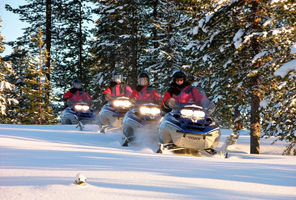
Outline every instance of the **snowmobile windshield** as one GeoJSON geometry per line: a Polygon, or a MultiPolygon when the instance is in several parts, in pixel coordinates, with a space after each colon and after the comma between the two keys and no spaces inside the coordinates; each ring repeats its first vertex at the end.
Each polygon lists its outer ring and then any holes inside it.
{"type": "Polygon", "coordinates": [[[147,87],[145,88],[144,88],[140,91],[138,96],[136,98],[137,102],[136,100],[137,105],[141,104],[150,103],[159,104],[161,100],[161,96],[160,98],[158,91],[155,89],[151,87],[147,87]]]}
{"type": "Polygon", "coordinates": [[[70,107],[75,107],[77,105],[85,105],[89,107],[89,103],[86,102],[82,100],[77,101],[75,100],[69,99],[68,98],[67,103],[70,107]]]}
{"type": "Polygon", "coordinates": [[[122,81],[122,75],[118,74],[116,75],[114,75],[113,80],[113,81],[117,83],[121,83],[122,81]]]}
{"type": "Polygon", "coordinates": [[[195,98],[197,98],[195,94],[196,88],[192,86],[188,86],[184,88],[179,94],[180,95],[174,96],[174,98],[176,102],[177,103],[194,104],[196,104],[198,99],[195,98]]]}
{"type": "Polygon", "coordinates": [[[196,88],[192,86],[188,86],[182,90],[179,95],[175,96],[174,95],[175,104],[176,108],[173,109],[181,109],[184,107],[193,106],[200,107],[200,108],[208,111],[208,110],[213,108],[215,107],[213,103],[205,96],[200,93],[197,88],[196,88]]]}
{"type": "Polygon", "coordinates": [[[74,82],[73,87],[77,89],[79,89],[83,86],[80,85],[82,84],[78,82],[74,82]]]}
{"type": "Polygon", "coordinates": [[[147,77],[142,77],[138,78],[138,85],[143,86],[147,86],[149,83],[149,81],[147,77]]]}

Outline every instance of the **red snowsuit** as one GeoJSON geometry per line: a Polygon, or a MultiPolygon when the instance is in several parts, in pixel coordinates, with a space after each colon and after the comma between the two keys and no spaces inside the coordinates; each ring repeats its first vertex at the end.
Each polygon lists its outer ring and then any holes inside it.
{"type": "Polygon", "coordinates": [[[206,109],[210,108],[214,106],[212,102],[205,96],[199,92],[197,88],[189,84],[184,88],[181,91],[178,95],[174,94],[170,95],[172,94],[168,91],[165,92],[164,95],[161,105],[162,110],[166,112],[170,112],[171,111],[171,107],[170,109],[167,104],[168,99],[173,98],[174,98],[176,102],[183,103],[193,103],[203,107],[206,109]]]}
{"type": "Polygon", "coordinates": [[[135,90],[134,89],[131,95],[131,98],[135,98],[138,101],[148,101],[159,102],[161,98],[161,96],[157,93],[155,89],[145,86],[139,91],[135,90]]]}
{"type": "Polygon", "coordinates": [[[132,93],[132,89],[127,85],[120,84],[116,84],[113,88],[112,86],[112,91],[110,87],[106,88],[106,90],[102,93],[105,94],[109,94],[113,97],[118,97],[123,96],[130,97],[132,93]]]}
{"type": "Polygon", "coordinates": [[[64,95],[64,99],[67,101],[73,102],[77,103],[75,102],[81,102],[79,101],[85,102],[90,105],[92,101],[91,97],[85,92],[81,91],[82,90],[74,89],[72,88],[71,90],[67,91],[64,95]]]}
{"type": "Polygon", "coordinates": [[[190,85],[188,85],[183,89],[179,95],[174,95],[174,93],[171,97],[171,95],[167,90],[164,94],[164,96],[162,102],[162,106],[169,98],[173,97],[176,101],[176,102],[185,103],[194,103],[198,105],[201,105],[204,100],[207,100],[207,97],[206,97],[199,92],[198,89],[190,85]]]}

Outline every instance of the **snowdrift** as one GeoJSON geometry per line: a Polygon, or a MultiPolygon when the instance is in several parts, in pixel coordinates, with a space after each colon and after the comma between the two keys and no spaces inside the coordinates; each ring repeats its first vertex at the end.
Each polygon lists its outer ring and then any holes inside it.
{"type": "MultiPolygon", "coordinates": [[[[124,148],[120,144],[122,136],[120,131],[114,131],[99,135],[97,126],[87,126],[85,131],[80,132],[75,126],[67,125],[2,125],[0,127],[0,199],[10,200],[55,199],[63,200],[68,199],[149,199],[291,199],[296,199],[296,158],[292,156],[281,156],[285,143],[277,143],[271,146],[271,139],[261,141],[261,155],[249,155],[249,136],[247,131],[243,131],[236,144],[229,147],[230,153],[230,158],[226,159],[219,157],[198,157],[170,154],[154,154],[155,143],[146,143],[136,146],[124,148]],[[86,184],[75,185],[75,178],[78,173],[83,174],[86,178],[86,184]]],[[[221,146],[226,137],[230,134],[231,130],[222,130],[221,146]]]]}

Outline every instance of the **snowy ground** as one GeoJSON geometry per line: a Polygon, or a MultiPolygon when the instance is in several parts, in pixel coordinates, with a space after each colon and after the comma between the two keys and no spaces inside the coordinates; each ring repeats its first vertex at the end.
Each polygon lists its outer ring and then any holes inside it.
{"type": "MultiPolygon", "coordinates": [[[[137,199],[252,199],[296,199],[296,156],[280,156],[284,144],[270,145],[271,140],[261,140],[262,155],[249,155],[249,137],[247,132],[242,132],[237,144],[230,147],[230,158],[226,159],[219,157],[210,158],[168,154],[154,154],[155,145],[148,143],[138,146],[124,148],[120,146],[121,135],[119,131],[115,131],[104,134],[97,134],[97,126],[88,126],[82,133],[73,126],[54,125],[50,126],[18,125],[2,125],[0,127],[0,200],[7,200],[14,199],[18,200],[49,199],[62,200],[67,199],[71,200],[80,199],[126,199],[130,200],[137,199]],[[87,177],[87,184],[83,186],[73,184],[75,176],[80,172],[87,177]]],[[[223,129],[221,142],[225,140],[226,135],[231,131],[223,129]]]]}

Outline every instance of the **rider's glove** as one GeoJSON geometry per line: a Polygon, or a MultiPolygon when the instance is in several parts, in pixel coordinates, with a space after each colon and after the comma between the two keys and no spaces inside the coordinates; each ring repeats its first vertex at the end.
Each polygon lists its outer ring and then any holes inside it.
{"type": "Polygon", "coordinates": [[[105,100],[107,101],[111,100],[111,95],[108,93],[106,93],[105,96],[105,100]]]}
{"type": "Polygon", "coordinates": [[[136,103],[136,98],[134,97],[129,99],[131,100],[130,101],[134,104],[136,103]]]}
{"type": "Polygon", "coordinates": [[[171,108],[175,107],[176,103],[176,102],[174,98],[170,98],[166,101],[166,105],[171,108]]]}
{"type": "Polygon", "coordinates": [[[209,115],[210,113],[210,115],[215,111],[215,107],[214,104],[211,104],[210,107],[206,108],[206,109],[209,115]]]}

